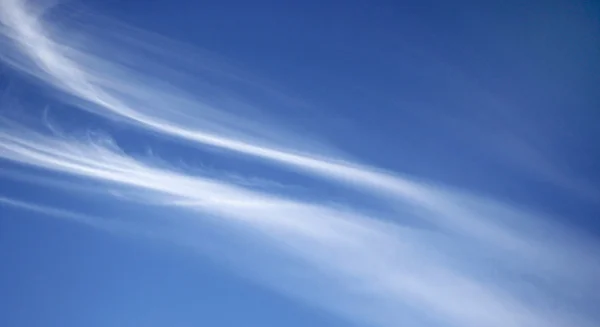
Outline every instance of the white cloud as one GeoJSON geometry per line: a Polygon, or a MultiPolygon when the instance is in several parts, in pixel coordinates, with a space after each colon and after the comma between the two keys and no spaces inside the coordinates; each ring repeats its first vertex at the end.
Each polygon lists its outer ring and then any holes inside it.
{"type": "MultiPolygon", "coordinates": [[[[356,209],[300,200],[236,185],[225,180],[177,172],[152,165],[123,153],[110,138],[91,136],[84,140],[52,133],[47,135],[4,121],[0,133],[0,158],[69,175],[103,182],[118,190],[122,188],[139,199],[154,201],[201,219],[218,218],[223,227],[243,230],[252,235],[262,235],[262,241],[296,263],[299,270],[312,277],[303,288],[296,276],[270,265],[255,265],[234,254],[229,257],[243,274],[255,271],[253,277],[278,289],[360,320],[383,326],[396,326],[412,315],[421,317],[407,323],[430,319],[457,326],[593,326],[594,314],[567,307],[581,299],[598,300],[591,290],[598,285],[597,245],[548,222],[544,218],[504,204],[456,190],[432,185],[366,166],[323,151],[310,152],[289,146],[294,136],[266,125],[252,123],[232,113],[223,113],[177,88],[143,81],[141,73],[131,71],[109,58],[100,58],[86,49],[68,43],[59,30],[41,19],[42,11],[21,0],[0,0],[0,19],[3,35],[15,43],[17,52],[0,51],[1,59],[80,100],[79,107],[100,115],[185,141],[190,145],[215,147],[265,161],[359,189],[371,196],[383,197],[392,206],[435,224],[438,229],[431,231],[407,228],[394,223],[394,217],[372,217],[356,209]],[[523,291],[525,277],[540,279],[540,285],[527,292],[523,291]],[[550,309],[550,302],[565,304],[564,309],[550,309]],[[497,270],[492,274],[485,270],[490,267],[497,270]]],[[[172,216],[172,224],[181,228],[180,236],[193,246],[194,225],[172,216]]],[[[58,215],[65,213],[4,199],[3,203],[58,215]]]]}
{"type": "MultiPolygon", "coordinates": [[[[386,326],[394,325],[400,319],[390,307],[414,307],[415,312],[461,326],[564,326],[564,318],[522,299],[518,294],[483,281],[460,265],[446,265],[443,248],[438,248],[434,245],[448,236],[440,233],[406,228],[363,215],[353,210],[300,201],[255,191],[219,181],[198,176],[191,176],[147,165],[118,151],[117,147],[107,139],[78,141],[51,137],[24,130],[0,132],[0,155],[7,159],[68,174],[102,181],[150,193],[153,199],[162,197],[168,205],[182,209],[188,213],[199,212],[199,218],[220,217],[219,224],[248,231],[250,235],[263,235],[264,242],[302,262],[301,267],[319,277],[308,284],[317,285],[323,280],[333,280],[329,289],[317,288],[294,288],[294,275],[278,273],[275,263],[260,268],[261,275],[273,277],[262,281],[297,296],[319,303],[319,291],[334,297],[333,302],[319,304],[352,316],[361,313],[358,319],[386,326]],[[334,295],[343,293],[352,298],[341,298],[334,295]]],[[[193,245],[193,225],[172,216],[172,224],[179,227],[193,245]]],[[[528,258],[536,263],[547,259],[532,252],[528,258]]],[[[465,240],[449,238],[449,246],[461,245],[465,240]]],[[[241,273],[258,269],[245,264],[239,267],[241,273]]],[[[479,242],[467,241],[467,245],[476,246],[479,242]]],[[[141,218],[137,223],[143,226],[144,222],[141,218]]],[[[469,259],[458,256],[457,261],[469,259]]],[[[578,267],[584,272],[588,267],[578,267]]]]}
{"type": "MultiPolygon", "coordinates": [[[[436,214],[424,216],[445,227],[499,244],[507,243],[507,236],[495,225],[482,222],[479,218],[466,215],[456,206],[441,198],[428,187],[410,179],[348,161],[343,158],[297,151],[293,148],[272,145],[288,138],[286,134],[271,137],[265,141],[258,141],[251,136],[274,130],[274,126],[259,126],[251,123],[251,133],[240,133],[238,126],[248,124],[248,120],[216,110],[173,87],[166,90],[150,83],[142,82],[147,79],[104,57],[101,64],[89,64],[99,60],[96,56],[72,45],[60,37],[60,33],[41,20],[42,11],[29,9],[26,2],[18,0],[5,0],[0,3],[3,9],[2,20],[7,27],[5,34],[14,40],[22,50],[36,65],[21,64],[17,66],[86,102],[81,107],[107,117],[123,120],[170,137],[175,137],[188,141],[193,145],[215,147],[267,161],[285,167],[298,170],[391,198],[395,202],[401,200],[408,204],[426,208],[436,214]],[[44,31],[56,31],[53,39],[44,31]]],[[[141,62],[145,59],[142,52],[136,59],[141,62]]],[[[167,68],[171,63],[163,63],[167,68]]]]}

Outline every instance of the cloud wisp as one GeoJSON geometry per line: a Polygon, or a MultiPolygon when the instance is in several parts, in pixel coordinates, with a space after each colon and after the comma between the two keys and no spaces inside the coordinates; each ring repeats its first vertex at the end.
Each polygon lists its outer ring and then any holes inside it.
{"type": "MultiPolygon", "coordinates": [[[[79,107],[100,115],[119,120],[172,137],[188,141],[193,145],[215,147],[250,157],[262,159],[274,164],[307,173],[382,195],[395,202],[400,201],[434,212],[423,217],[446,228],[500,245],[507,241],[499,227],[466,214],[443,198],[456,190],[448,190],[444,196],[419,182],[334,156],[319,152],[308,153],[277,144],[289,136],[271,125],[265,126],[208,104],[173,86],[159,85],[147,81],[161,80],[156,76],[149,76],[145,73],[129,69],[110,57],[101,57],[78,44],[72,44],[59,28],[43,20],[44,10],[32,7],[30,2],[19,0],[5,0],[0,2],[1,10],[0,19],[4,25],[4,36],[16,45],[17,56],[3,56],[13,66],[35,76],[79,100],[79,107]],[[22,59],[18,54],[24,54],[26,59],[22,59]]],[[[137,53],[135,59],[142,62],[151,56],[146,53],[137,53]]],[[[160,62],[164,66],[170,69],[173,63],[160,62]]],[[[142,37],[136,42],[144,42],[142,37]]]]}
{"type": "MultiPolygon", "coordinates": [[[[300,201],[262,192],[255,191],[213,179],[189,175],[146,164],[119,151],[115,143],[105,138],[79,140],[41,134],[33,131],[8,129],[0,134],[0,153],[3,158],[56,172],[104,182],[147,193],[152,201],[162,199],[164,205],[197,214],[199,219],[219,218],[218,224],[247,230],[251,234],[259,234],[267,243],[301,262],[300,267],[319,276],[314,283],[327,279],[334,281],[324,292],[329,293],[325,298],[335,297],[333,302],[320,304],[347,315],[361,314],[357,319],[383,326],[391,326],[404,319],[396,310],[408,307],[421,316],[453,323],[458,326],[502,326],[508,323],[517,326],[561,326],[569,324],[572,320],[561,321],[567,316],[544,310],[544,290],[535,290],[533,302],[529,293],[526,301],[519,293],[500,288],[502,278],[510,279],[511,272],[495,278],[493,283],[485,282],[486,276],[479,276],[464,264],[470,261],[469,255],[456,254],[454,264],[446,264],[444,249],[436,248],[436,244],[444,244],[447,248],[472,246],[478,242],[449,237],[444,233],[403,227],[366,216],[353,209],[300,201]],[[338,294],[343,294],[356,300],[341,299],[338,294]],[[460,304],[455,301],[456,297],[462,298],[460,304]]],[[[276,273],[275,265],[268,265],[260,275],[274,277],[264,282],[300,297],[318,302],[319,296],[302,289],[288,287],[294,282],[294,277],[276,273]]],[[[171,223],[189,232],[188,222],[172,218],[171,223]]],[[[567,279],[561,281],[565,286],[582,290],[582,286],[567,279]]],[[[530,255],[529,259],[537,262],[544,261],[543,255],[530,255]]],[[[530,272],[532,277],[543,277],[549,271],[530,272]]],[[[508,265],[503,267],[513,273],[522,271],[508,265]]],[[[253,269],[243,264],[238,273],[253,269]]],[[[580,267],[578,272],[584,272],[591,267],[580,267]]],[[[56,215],[60,211],[52,210],[50,214],[56,215]]],[[[143,226],[144,220],[135,222],[143,226]]],[[[32,206],[36,210],[41,210],[39,206],[32,206]]],[[[186,236],[193,241],[193,235],[186,236]]]]}
{"type": "MultiPolygon", "coordinates": [[[[271,286],[365,322],[382,326],[396,326],[401,322],[429,321],[435,324],[462,326],[592,326],[597,317],[576,307],[577,301],[599,299],[590,290],[599,285],[600,264],[596,258],[597,245],[546,221],[543,217],[485,198],[399,176],[321,150],[309,152],[302,146],[291,147],[299,138],[269,125],[256,123],[203,101],[181,88],[160,83],[161,76],[150,76],[67,40],[65,31],[44,19],[45,11],[24,0],[0,0],[1,43],[7,50],[0,51],[0,58],[13,67],[32,75],[70,96],[78,108],[171,138],[182,140],[187,145],[218,148],[362,190],[366,195],[387,199],[389,206],[410,212],[420,219],[433,223],[437,229],[427,230],[400,226],[393,217],[377,217],[355,208],[297,199],[234,184],[219,178],[211,178],[156,166],[126,154],[108,137],[73,138],[56,132],[44,133],[2,120],[0,127],[0,158],[53,172],[58,180],[62,174],[101,182],[147,200],[201,219],[215,221],[224,227],[244,230],[295,261],[298,269],[314,277],[308,288],[294,287],[295,277],[266,264],[255,277],[271,286]],[[535,280],[537,287],[523,291],[522,276],[535,280]],[[565,305],[560,309],[550,309],[557,302],[565,305]],[[321,294],[316,285],[327,284],[321,294]]],[[[65,212],[0,197],[0,203],[53,215],[77,216],[65,212]]],[[[188,233],[194,233],[189,221],[173,218],[168,222],[188,233]]],[[[255,268],[232,255],[228,260],[238,263],[240,275],[255,268]]],[[[169,63],[162,63],[166,70],[177,69],[169,63]]],[[[184,237],[194,245],[193,235],[184,237]]],[[[143,219],[138,219],[135,224],[144,225],[143,219]]]]}

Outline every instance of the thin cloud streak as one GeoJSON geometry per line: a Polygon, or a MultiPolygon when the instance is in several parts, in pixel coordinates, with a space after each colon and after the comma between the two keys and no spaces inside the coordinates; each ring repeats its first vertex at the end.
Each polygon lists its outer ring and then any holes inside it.
{"type": "MultiPolygon", "coordinates": [[[[79,107],[99,115],[190,142],[196,146],[210,146],[256,158],[358,188],[402,207],[416,208],[418,217],[435,223],[440,229],[432,232],[406,228],[368,216],[357,210],[303,201],[238,186],[219,179],[185,174],[153,166],[125,154],[108,138],[73,139],[60,135],[47,135],[3,122],[0,132],[0,157],[15,162],[124,187],[142,197],[193,213],[201,218],[218,217],[225,227],[238,226],[265,236],[272,246],[305,263],[307,269],[320,277],[335,280],[329,290],[335,301],[320,304],[358,319],[384,326],[396,326],[402,319],[397,307],[413,307],[422,315],[460,326],[592,326],[592,318],[576,318],[582,313],[547,309],[545,296],[558,290],[557,301],[570,302],[577,296],[595,300],[590,286],[598,285],[597,246],[592,242],[586,243],[533,215],[500,203],[454,190],[436,187],[322,153],[312,154],[285,147],[265,136],[276,134],[271,127],[251,125],[250,131],[240,132],[235,128],[247,121],[235,115],[224,114],[177,89],[164,90],[151,83],[142,82],[142,75],[125,69],[116,63],[68,43],[59,31],[42,20],[43,11],[22,0],[0,0],[0,19],[3,35],[14,42],[27,59],[11,54],[0,53],[8,63],[79,99],[79,107]],[[506,272],[489,281],[467,268],[472,258],[470,254],[454,253],[451,261],[445,255],[450,249],[487,248],[506,272]],[[542,280],[541,286],[526,296],[508,282],[520,273],[542,280]],[[431,247],[437,242],[447,245],[449,249],[431,247]],[[541,228],[547,235],[534,235],[541,228]],[[349,294],[350,300],[336,294],[349,294]],[[575,295],[563,293],[571,288],[575,295]]],[[[286,286],[295,279],[270,273],[273,279],[264,281],[293,294],[317,302],[319,297],[310,291],[286,286]]],[[[187,229],[187,225],[174,218],[172,223],[187,229]]],[[[242,265],[240,273],[251,268],[242,265]]],[[[268,275],[272,266],[263,268],[268,275]]]]}
{"type": "MultiPolygon", "coordinates": [[[[271,145],[272,139],[266,142],[254,142],[251,134],[240,134],[235,127],[247,122],[238,117],[208,112],[208,106],[181,92],[168,92],[143,82],[144,78],[106,59],[100,59],[61,38],[60,33],[42,20],[43,10],[31,7],[29,3],[21,0],[2,0],[0,4],[1,8],[0,19],[6,27],[4,34],[15,42],[24,54],[34,62],[36,66],[22,62],[13,65],[86,102],[79,106],[100,115],[121,120],[173,137],[189,141],[196,145],[215,147],[256,158],[339,182],[389,198],[394,202],[401,201],[405,204],[425,209],[433,213],[422,217],[448,229],[502,246],[515,241],[498,226],[469,215],[426,186],[413,180],[347,161],[342,158],[309,154],[271,145]],[[51,36],[44,31],[54,31],[56,35],[51,36]],[[102,62],[95,65],[89,63],[102,62]]],[[[252,129],[259,135],[259,130],[271,130],[273,126],[257,126],[252,129]]],[[[451,190],[444,193],[450,194],[455,191],[451,190]]],[[[169,63],[161,63],[168,67],[169,63]]]]}
{"type": "MultiPolygon", "coordinates": [[[[118,220],[109,220],[77,212],[34,203],[0,195],[0,207],[5,206],[49,216],[73,222],[114,234],[118,234],[127,231],[131,233],[139,232],[139,228],[133,229],[134,226],[118,220]]],[[[9,215],[8,217],[4,217],[1,219],[12,219],[9,215]]]]}
{"type": "MultiPolygon", "coordinates": [[[[372,312],[356,318],[383,326],[391,326],[401,319],[390,309],[381,310],[376,308],[413,307],[422,315],[454,323],[458,326],[504,326],[508,323],[515,326],[567,326],[573,321],[562,316],[558,316],[520,298],[517,293],[511,293],[478,279],[467,270],[445,266],[437,250],[427,245],[444,235],[402,227],[365,216],[352,210],[299,201],[254,191],[237,186],[197,176],[190,176],[147,165],[120,152],[114,143],[106,139],[80,141],[56,138],[22,130],[0,133],[0,155],[6,159],[63,173],[93,179],[161,195],[173,206],[205,216],[221,217],[225,226],[237,226],[265,236],[277,248],[301,260],[327,278],[338,280],[330,293],[347,292],[357,300],[341,307],[335,307],[349,300],[320,304],[352,316],[359,312],[372,312]],[[462,299],[459,305],[455,300],[458,296],[462,299]],[[370,302],[371,306],[359,308],[370,302]]],[[[276,276],[270,282],[274,288],[287,288],[293,277],[276,276]]],[[[307,290],[286,289],[292,294],[318,302],[318,297],[307,290]]],[[[187,231],[190,226],[173,218],[172,223],[187,231]]],[[[450,242],[461,244],[461,239],[450,242]]],[[[541,257],[530,257],[537,261],[541,257]]]]}

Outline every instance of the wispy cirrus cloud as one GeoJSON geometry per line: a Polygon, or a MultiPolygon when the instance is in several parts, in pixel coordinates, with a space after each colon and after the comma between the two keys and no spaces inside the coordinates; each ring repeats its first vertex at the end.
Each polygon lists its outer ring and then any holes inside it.
{"type": "MultiPolygon", "coordinates": [[[[570,322],[566,317],[544,309],[543,288],[534,292],[535,301],[527,300],[516,290],[507,290],[500,287],[514,273],[527,271],[521,267],[502,265],[507,271],[491,283],[463,264],[473,258],[467,254],[455,253],[450,265],[445,258],[449,249],[473,246],[479,242],[450,237],[445,233],[403,227],[371,217],[349,208],[300,201],[255,191],[199,176],[190,176],[145,164],[118,151],[114,144],[106,140],[80,140],[58,139],[34,133],[21,131],[13,133],[3,133],[0,137],[0,152],[4,158],[34,166],[148,192],[152,200],[163,198],[163,205],[190,213],[199,213],[198,220],[220,217],[219,224],[248,230],[249,235],[264,235],[260,239],[296,260],[299,271],[307,270],[316,277],[311,288],[293,288],[294,276],[280,272],[273,264],[261,267],[259,276],[272,276],[264,283],[319,304],[318,298],[323,291],[334,302],[320,304],[347,315],[359,315],[358,319],[384,326],[392,326],[405,319],[395,311],[399,308],[410,308],[419,319],[453,323],[459,326],[500,326],[510,323],[517,326],[562,326],[570,322]],[[333,281],[329,289],[314,288],[324,280],[333,281]],[[334,294],[341,293],[354,299],[340,298],[334,294]],[[462,298],[460,304],[455,301],[456,297],[462,298]],[[443,244],[447,250],[435,247],[443,244]]],[[[193,245],[193,233],[187,219],[181,221],[173,217],[170,222],[184,231],[182,240],[193,245]]],[[[258,269],[247,265],[240,265],[237,274],[258,269]]],[[[528,259],[543,262],[543,256],[530,253],[528,259]]],[[[539,270],[528,274],[542,277],[550,271],[539,270]]],[[[582,288],[573,281],[566,278],[568,286],[582,288]]],[[[139,219],[134,222],[143,226],[145,220],[139,219]]],[[[49,210],[52,215],[61,214],[56,210],[49,210]]],[[[579,273],[591,268],[580,267],[579,273]]],[[[237,262],[235,257],[229,257],[229,261],[237,262]]],[[[39,206],[31,205],[36,210],[42,210],[39,206]]],[[[94,222],[102,226],[102,219],[94,222]]],[[[554,244],[542,244],[549,248],[554,244]]]]}
{"type": "MultiPolygon", "coordinates": [[[[30,73],[82,101],[80,107],[106,117],[121,120],[142,128],[158,132],[167,137],[175,137],[197,146],[213,147],[264,160],[282,167],[301,171],[385,196],[396,201],[400,199],[438,213],[427,217],[436,217],[434,222],[473,236],[502,244],[502,232],[492,225],[480,222],[479,218],[466,215],[455,205],[443,199],[430,188],[419,182],[358,163],[349,161],[342,156],[332,156],[319,151],[305,152],[278,144],[289,137],[285,132],[277,137],[257,138],[252,137],[264,133],[264,137],[280,133],[276,127],[257,124],[233,114],[221,111],[172,86],[164,90],[162,85],[147,83],[145,74],[130,69],[109,58],[100,58],[62,37],[59,29],[47,23],[42,19],[44,12],[23,1],[7,0],[2,2],[5,33],[30,60],[17,63],[16,67],[30,73]],[[240,133],[238,125],[246,126],[240,133]],[[242,132],[249,129],[250,133],[242,132]]],[[[138,62],[142,60],[147,53],[138,53],[138,62]]],[[[164,66],[171,67],[172,63],[162,62],[164,66]]],[[[155,75],[148,79],[159,80],[155,75]]]]}
{"type": "MultiPolygon", "coordinates": [[[[267,124],[254,122],[233,111],[224,111],[192,95],[185,88],[159,82],[162,77],[127,66],[115,59],[97,54],[85,45],[67,40],[65,30],[44,20],[44,11],[23,0],[0,0],[0,21],[7,50],[0,53],[5,62],[39,79],[69,95],[78,108],[171,138],[192,146],[217,148],[358,189],[366,195],[385,199],[388,207],[398,210],[396,215],[409,214],[433,224],[437,228],[429,230],[401,226],[395,216],[380,217],[365,209],[304,200],[239,185],[218,176],[208,177],[160,167],[126,154],[111,138],[93,135],[83,138],[60,134],[54,127],[48,134],[5,120],[0,127],[0,158],[51,171],[59,178],[63,174],[106,183],[113,190],[122,190],[140,200],[156,203],[198,219],[214,219],[225,228],[241,229],[292,259],[300,270],[313,277],[306,287],[294,287],[297,278],[270,265],[255,267],[234,253],[227,259],[236,262],[240,275],[259,269],[254,277],[276,288],[359,320],[382,326],[429,321],[435,324],[463,326],[591,326],[597,318],[593,313],[576,308],[577,301],[598,299],[592,291],[598,284],[599,262],[595,243],[549,222],[542,216],[462,191],[434,185],[380,170],[321,149],[311,150],[294,135],[267,124]],[[525,277],[535,280],[538,286],[524,291],[525,277]],[[555,301],[565,305],[563,310],[550,309],[555,301]]],[[[182,231],[177,235],[193,245],[194,225],[174,217],[170,222],[182,231]]],[[[4,198],[1,203],[41,212],[46,208],[4,198]]],[[[183,71],[173,63],[161,62],[164,71],[183,71]]],[[[133,53],[136,60],[148,53],[133,53]]],[[[48,207],[49,214],[62,213],[48,207]]],[[[135,224],[144,225],[144,219],[137,219],[135,224]]]]}

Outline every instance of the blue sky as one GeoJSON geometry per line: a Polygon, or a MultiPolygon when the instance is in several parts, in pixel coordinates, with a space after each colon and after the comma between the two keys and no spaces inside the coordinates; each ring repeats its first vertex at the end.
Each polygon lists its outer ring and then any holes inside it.
{"type": "Polygon", "coordinates": [[[600,95],[600,7],[592,1],[254,1],[70,1],[0,0],[0,326],[469,326],[597,326],[600,282],[600,147],[600,95]]]}

